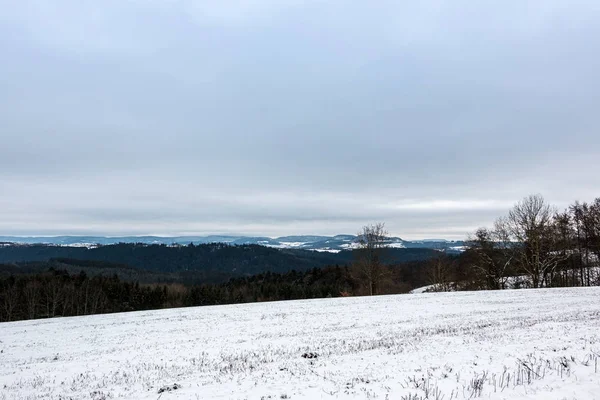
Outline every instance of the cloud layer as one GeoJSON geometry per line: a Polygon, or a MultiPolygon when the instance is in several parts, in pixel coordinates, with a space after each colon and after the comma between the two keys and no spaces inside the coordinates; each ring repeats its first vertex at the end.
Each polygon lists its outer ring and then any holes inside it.
{"type": "Polygon", "coordinates": [[[596,1],[505,1],[478,3],[467,1],[380,2],[376,4],[341,1],[104,1],[12,2],[0,14],[0,136],[0,234],[56,234],[79,233],[118,234],[246,233],[272,235],[295,233],[354,233],[365,223],[384,220],[392,233],[409,238],[434,237],[460,238],[478,226],[488,224],[523,196],[539,192],[558,206],[599,196],[600,144],[598,109],[600,102],[600,4],[596,1]]]}

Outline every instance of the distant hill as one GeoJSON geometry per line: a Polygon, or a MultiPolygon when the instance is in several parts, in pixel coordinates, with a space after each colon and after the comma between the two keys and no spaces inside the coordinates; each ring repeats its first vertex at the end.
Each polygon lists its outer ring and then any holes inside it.
{"type": "MultiPolygon", "coordinates": [[[[2,242],[9,243],[32,244],[48,244],[75,247],[93,247],[97,245],[106,245],[122,243],[164,244],[168,245],[177,244],[192,244],[224,243],[236,245],[249,245],[253,244],[282,249],[296,249],[311,250],[323,252],[337,252],[354,248],[357,236],[353,235],[344,234],[332,236],[312,235],[302,235],[286,236],[275,238],[226,235],[192,236],[169,237],[151,236],[130,236],[116,237],[94,236],[67,236],[45,237],[26,237],[0,236],[0,247],[2,242]]],[[[389,247],[400,248],[424,248],[444,250],[452,252],[464,245],[463,241],[449,241],[442,239],[437,239],[413,241],[409,241],[396,237],[389,237],[389,247]]]]}
{"type": "MultiPolygon", "coordinates": [[[[79,261],[91,261],[107,263],[103,266],[109,273],[116,273],[115,268],[133,269],[159,274],[161,281],[184,281],[192,283],[215,282],[222,282],[234,277],[249,276],[269,271],[283,273],[293,270],[301,271],[331,265],[347,265],[355,259],[352,251],[327,252],[311,251],[302,249],[276,248],[252,244],[234,245],[218,243],[195,245],[176,245],[133,243],[121,243],[89,247],[75,247],[60,245],[26,244],[0,246],[0,264],[14,264],[18,268],[22,268],[23,263],[63,260],[64,264],[76,265],[86,265],[79,261]]],[[[430,249],[389,248],[386,252],[386,261],[391,264],[429,259],[440,253],[430,249]]],[[[135,276],[139,273],[129,271],[120,271],[126,276],[135,276]]]]}

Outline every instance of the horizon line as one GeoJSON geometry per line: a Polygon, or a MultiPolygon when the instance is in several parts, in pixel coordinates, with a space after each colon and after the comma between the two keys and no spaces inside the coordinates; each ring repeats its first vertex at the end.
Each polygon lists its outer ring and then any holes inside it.
{"type": "MultiPolygon", "coordinates": [[[[90,237],[95,237],[108,239],[129,237],[136,238],[152,237],[164,239],[175,238],[185,238],[200,237],[204,238],[212,236],[235,237],[262,238],[276,239],[284,237],[297,236],[320,236],[325,237],[348,236],[358,236],[355,234],[341,233],[332,235],[322,234],[299,234],[275,236],[263,235],[233,234],[229,233],[223,234],[214,233],[210,234],[194,234],[176,235],[154,234],[131,234],[113,235],[91,234],[69,234],[47,235],[42,234],[36,235],[30,235],[0,234],[0,238],[50,238],[69,237],[73,238],[90,237]]],[[[391,234],[387,236],[393,238],[398,238],[404,241],[421,241],[425,240],[436,241],[447,241],[451,242],[467,240],[467,236],[461,239],[452,239],[440,237],[427,237],[420,239],[407,239],[400,235],[391,234]]]]}

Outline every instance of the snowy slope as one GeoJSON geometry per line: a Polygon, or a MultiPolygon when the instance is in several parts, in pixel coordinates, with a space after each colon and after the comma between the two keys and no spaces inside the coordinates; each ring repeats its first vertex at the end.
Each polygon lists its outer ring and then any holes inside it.
{"type": "Polygon", "coordinates": [[[600,287],[482,292],[470,292],[331,299],[192,308],[7,323],[0,324],[0,399],[281,399],[423,399],[480,398],[493,399],[600,399],[600,287]],[[168,391],[165,386],[178,384],[177,390],[168,391]]]}

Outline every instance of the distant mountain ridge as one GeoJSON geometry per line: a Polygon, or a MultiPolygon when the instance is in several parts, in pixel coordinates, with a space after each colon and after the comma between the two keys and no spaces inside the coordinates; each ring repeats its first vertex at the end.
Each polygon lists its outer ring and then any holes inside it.
{"type": "MultiPolygon", "coordinates": [[[[232,245],[246,245],[253,244],[282,249],[299,249],[333,253],[351,249],[356,247],[357,235],[342,234],[333,236],[313,235],[298,235],[284,236],[275,238],[255,236],[221,235],[165,237],[157,236],[57,236],[50,237],[36,236],[27,237],[9,236],[0,236],[0,243],[33,244],[48,244],[73,247],[92,247],[96,245],[107,245],[121,243],[135,243],[176,245],[218,243],[226,243],[232,245]]],[[[396,237],[390,237],[388,241],[389,248],[423,248],[443,250],[454,252],[461,251],[465,241],[451,241],[440,239],[430,239],[415,241],[409,241],[396,237]]]]}

